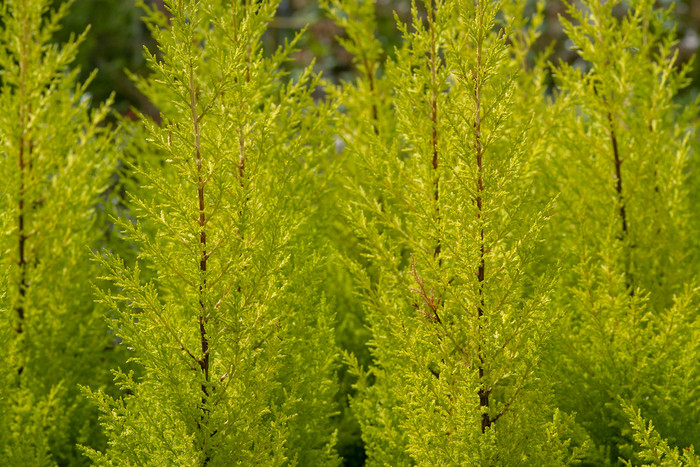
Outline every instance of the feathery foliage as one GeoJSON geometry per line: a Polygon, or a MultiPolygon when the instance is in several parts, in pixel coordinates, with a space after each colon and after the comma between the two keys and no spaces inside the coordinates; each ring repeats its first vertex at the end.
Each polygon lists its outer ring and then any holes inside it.
{"type": "Polygon", "coordinates": [[[310,195],[316,187],[317,148],[330,147],[330,135],[325,129],[327,106],[314,107],[311,94],[317,82],[308,69],[294,81],[285,81],[280,68],[293,49],[293,43],[266,58],[259,39],[276,10],[276,2],[203,2],[166,0],[167,14],[148,9],[147,21],[159,46],[158,54],[145,53],[153,74],[138,84],[161,112],[161,122],[141,118],[148,145],[137,146],[152,153],[133,169],[147,185],[130,200],[137,220],[121,219],[117,223],[140,249],[139,262],[129,269],[118,256],[107,254],[100,260],[119,292],[102,292],[101,299],[116,313],[112,323],[144,373],[141,377],[119,371],[115,378],[126,395],[116,400],[95,393],[109,436],[109,448],[103,453],[88,451],[94,462],[101,465],[145,464],[152,465],[336,465],[330,421],[333,410],[335,352],[331,310],[317,291],[322,260],[314,253],[309,220],[314,208],[310,195]],[[151,273],[143,280],[142,269],[151,273]]]}
{"type": "Polygon", "coordinates": [[[52,43],[52,38],[67,10],[67,4],[49,12],[51,2],[42,0],[25,1],[9,0],[1,6],[0,66],[2,70],[0,90],[0,171],[3,177],[0,199],[3,227],[0,237],[0,270],[7,275],[3,283],[5,305],[2,311],[3,346],[0,427],[0,457],[6,465],[82,464],[85,460],[77,449],[77,443],[99,447],[103,441],[95,416],[96,412],[79,392],[78,384],[106,387],[112,358],[111,338],[99,307],[94,305],[90,281],[95,275],[96,266],[90,262],[90,249],[99,247],[102,226],[98,224],[100,195],[106,189],[113,165],[116,146],[110,130],[103,126],[109,102],[90,111],[86,85],[76,82],[77,70],[70,67],[84,35],[59,46],[52,43]]]}
{"type": "Polygon", "coordinates": [[[342,35],[336,40],[354,59],[356,80],[336,84],[292,63],[305,31],[298,31],[280,48],[271,50],[269,28],[282,4],[276,0],[167,0],[141,5],[156,48],[143,50],[148,76],[130,76],[150,106],[134,120],[108,117],[111,102],[94,104],[73,63],[88,32],[55,45],[70,2],[52,12],[50,0],[8,0],[0,5],[0,451],[0,466],[9,465],[442,465],[699,465],[695,449],[700,441],[700,253],[698,103],[685,106],[691,66],[679,64],[673,16],[653,0],[569,0],[559,21],[573,51],[571,63],[551,63],[553,44],[545,44],[548,6],[544,0],[424,0],[395,15],[400,38],[389,51],[376,0],[320,0],[319,5],[342,35]]]}
{"type": "MultiPolygon", "coordinates": [[[[367,44],[366,32],[348,28],[349,51],[355,51],[362,74],[357,86],[344,89],[340,97],[354,126],[344,133],[354,172],[349,175],[348,217],[364,247],[362,259],[355,264],[372,333],[371,347],[374,364],[367,372],[357,367],[359,393],[352,404],[361,423],[371,465],[402,465],[523,464],[559,465],[573,458],[564,437],[569,421],[548,404],[548,382],[538,370],[539,350],[557,313],[549,306],[550,278],[524,275],[547,212],[546,205],[528,202],[528,154],[533,144],[528,117],[511,113],[517,69],[508,50],[512,26],[501,21],[500,2],[426,2],[424,17],[414,3],[411,25],[399,24],[405,43],[387,63],[381,81],[376,76],[377,42],[367,44]]],[[[329,10],[340,18],[369,17],[369,7],[351,2],[332,2],[329,10]]]]}
{"type": "Polygon", "coordinates": [[[548,160],[558,197],[555,242],[565,268],[557,305],[565,312],[558,345],[553,354],[558,389],[557,406],[573,413],[595,442],[601,457],[595,462],[616,462],[630,436],[623,433],[628,421],[617,399],[619,395],[651,416],[664,436],[683,446],[700,443],[698,316],[699,305],[697,283],[698,259],[691,227],[687,168],[698,107],[678,108],[673,99],[687,84],[688,68],[675,67],[675,37],[668,11],[654,9],[654,1],[585,1],[568,7],[571,20],[561,18],[565,29],[582,60],[580,69],[561,63],[554,71],[561,99],[569,109],[561,115],[565,122],[553,136],[556,157],[548,160]],[[621,19],[613,15],[615,6],[626,9],[621,19]]]}
{"type": "MultiPolygon", "coordinates": [[[[639,452],[636,456],[642,461],[652,462],[649,464],[640,464],[648,467],[654,465],[663,466],[696,466],[700,465],[700,457],[695,453],[693,446],[683,449],[682,456],[676,448],[671,447],[666,439],[663,439],[653,426],[652,422],[647,423],[641,415],[640,410],[635,410],[631,405],[623,404],[623,409],[633,430],[634,440],[639,447],[639,452]]],[[[629,461],[624,461],[625,465],[629,466],[636,465],[629,461]]]]}

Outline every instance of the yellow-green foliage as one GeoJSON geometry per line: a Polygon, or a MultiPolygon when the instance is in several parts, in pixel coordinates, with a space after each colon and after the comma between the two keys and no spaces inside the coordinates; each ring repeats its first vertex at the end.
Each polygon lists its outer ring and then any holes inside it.
{"type": "Polygon", "coordinates": [[[3,25],[0,41],[1,86],[0,91],[0,173],[2,177],[0,196],[3,229],[0,233],[0,271],[7,277],[2,281],[6,307],[2,310],[3,346],[0,427],[0,458],[4,465],[23,465],[80,464],[85,462],[75,444],[80,443],[100,447],[103,441],[95,420],[96,412],[80,394],[78,383],[103,387],[109,383],[109,364],[112,340],[99,307],[94,304],[90,281],[95,277],[96,266],[90,262],[90,248],[98,248],[102,226],[97,223],[101,193],[106,189],[113,165],[116,146],[109,130],[102,126],[108,110],[107,105],[91,110],[85,84],[76,83],[77,72],[71,65],[83,35],[60,46],[51,43],[51,39],[66,11],[65,7],[49,12],[50,1],[11,1],[0,6],[0,21],[3,25]]]}
{"type": "MultiPolygon", "coordinates": [[[[550,306],[551,277],[529,277],[523,272],[531,257],[548,210],[528,195],[529,161],[534,139],[528,122],[536,116],[513,113],[526,110],[514,98],[517,67],[509,52],[508,38],[514,33],[511,25],[500,20],[500,2],[459,1],[427,3],[425,16],[414,4],[411,25],[399,24],[405,42],[384,68],[384,78],[377,80],[373,65],[363,65],[358,85],[338,93],[352,123],[344,133],[348,150],[348,217],[365,248],[355,267],[372,332],[371,348],[374,363],[366,373],[356,366],[359,380],[353,405],[362,426],[370,465],[523,465],[561,465],[577,455],[567,449],[566,431],[569,423],[549,402],[548,378],[539,371],[540,351],[558,312],[550,306]]],[[[377,55],[372,47],[362,45],[367,39],[349,27],[348,36],[360,65],[377,55]]],[[[368,15],[362,3],[334,2],[329,11],[344,19],[368,15]]]]}
{"type": "Polygon", "coordinates": [[[117,255],[105,254],[101,261],[118,292],[104,291],[100,297],[116,314],[111,322],[143,371],[143,377],[119,372],[116,380],[126,394],[121,400],[94,393],[110,436],[110,445],[106,453],[88,452],[96,464],[109,465],[336,465],[330,417],[334,412],[334,369],[333,314],[317,290],[322,259],[314,252],[309,221],[314,212],[313,192],[317,185],[314,174],[322,148],[330,147],[330,133],[325,129],[327,107],[313,105],[311,94],[317,82],[308,69],[293,82],[283,83],[281,66],[293,49],[293,43],[265,58],[259,41],[278,4],[272,1],[247,4],[225,2],[165,1],[169,15],[149,9],[147,19],[159,48],[158,55],[146,53],[152,76],[139,84],[160,110],[160,122],[141,117],[147,144],[138,146],[154,155],[133,168],[146,185],[130,200],[136,220],[120,219],[117,223],[140,249],[139,262],[129,269],[117,255]],[[148,279],[141,278],[141,269],[149,270],[148,279]]]}
{"type": "Polygon", "coordinates": [[[628,418],[632,431],[634,441],[639,448],[634,451],[638,451],[634,457],[634,461],[650,462],[648,463],[636,463],[632,461],[624,461],[625,466],[640,465],[647,466],[692,467],[700,466],[700,458],[695,452],[693,446],[683,448],[681,455],[678,449],[669,445],[667,439],[662,438],[655,428],[651,421],[645,421],[640,412],[627,403],[622,403],[623,411],[628,418]]]}
{"type": "Polygon", "coordinates": [[[581,59],[576,68],[562,63],[553,70],[560,95],[556,96],[568,108],[560,114],[563,122],[551,137],[553,154],[545,165],[559,195],[551,240],[559,251],[564,272],[557,306],[565,313],[551,365],[557,388],[557,405],[572,413],[591,436],[604,460],[614,463],[623,452],[619,446],[630,444],[626,418],[616,398],[621,396],[653,418],[661,433],[675,444],[685,446],[700,442],[700,413],[698,357],[698,264],[689,219],[694,215],[689,206],[688,167],[697,113],[695,105],[680,109],[673,99],[687,84],[687,69],[675,67],[675,38],[668,11],[654,9],[652,1],[609,2],[587,1],[568,7],[572,19],[561,21],[581,59]],[[613,8],[623,8],[621,19],[613,15],[613,8]]]}
{"type": "Polygon", "coordinates": [[[356,77],[340,84],[291,62],[305,42],[303,30],[272,51],[269,30],[281,3],[275,0],[168,0],[141,5],[155,45],[143,51],[149,74],[130,78],[152,107],[132,120],[108,117],[110,103],[94,104],[72,65],[85,34],[60,45],[52,43],[69,4],[50,12],[50,0],[6,0],[0,9],[0,465],[210,466],[251,465],[493,466],[644,465],[697,466],[700,437],[700,238],[697,125],[699,106],[678,104],[689,83],[690,67],[679,65],[672,12],[649,0],[570,0],[559,20],[573,60],[554,64],[544,30],[553,25],[544,0],[414,0],[406,15],[396,14],[397,47],[387,47],[375,0],[320,0],[318,5],[339,29],[338,43],[354,58],[356,77]]]}

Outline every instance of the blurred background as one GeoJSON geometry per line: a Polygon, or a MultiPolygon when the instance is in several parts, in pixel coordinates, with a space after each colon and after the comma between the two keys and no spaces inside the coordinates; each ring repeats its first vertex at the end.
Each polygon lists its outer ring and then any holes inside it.
{"type": "MultiPolygon", "coordinates": [[[[148,112],[148,104],[131,83],[124,70],[140,74],[145,73],[145,64],[142,55],[142,47],[155,48],[154,44],[140,20],[142,13],[135,0],[76,0],[57,40],[65,40],[69,34],[81,32],[90,24],[91,28],[86,43],[82,46],[78,62],[84,78],[94,69],[100,70],[90,89],[97,102],[104,100],[113,90],[116,94],[116,110],[125,114],[132,106],[148,112]]],[[[333,39],[343,32],[325,18],[316,0],[282,0],[276,17],[264,39],[267,48],[272,49],[308,24],[308,30],[300,50],[296,55],[297,63],[290,66],[300,68],[316,60],[316,69],[334,81],[352,78],[353,71],[352,57],[333,39]]],[[[657,6],[661,8],[673,8],[677,19],[679,56],[681,63],[691,60],[700,44],[700,0],[657,0],[657,6]]],[[[407,22],[410,18],[410,0],[375,0],[378,23],[377,36],[389,52],[400,40],[394,21],[394,13],[407,22]]],[[[558,16],[566,12],[562,0],[547,0],[546,5],[546,20],[539,45],[543,47],[555,40],[556,45],[554,59],[572,61],[576,59],[563,38],[558,16]]],[[[696,66],[692,73],[693,83],[689,91],[695,94],[700,86],[700,69],[696,66]]],[[[149,4],[162,8],[162,0],[144,0],[149,4]]]]}

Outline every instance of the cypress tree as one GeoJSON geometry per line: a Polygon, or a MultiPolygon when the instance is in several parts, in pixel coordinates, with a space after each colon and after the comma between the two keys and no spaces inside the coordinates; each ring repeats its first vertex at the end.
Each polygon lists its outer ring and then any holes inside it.
{"type": "MultiPolygon", "coordinates": [[[[556,312],[548,305],[552,279],[526,275],[548,207],[531,202],[528,194],[529,154],[534,144],[527,116],[515,115],[514,82],[518,72],[508,41],[514,29],[502,20],[501,2],[425,2],[425,14],[413,3],[411,25],[398,23],[405,42],[385,67],[385,78],[377,81],[366,39],[359,33],[352,46],[361,69],[361,79],[340,96],[355,128],[343,134],[354,169],[347,177],[352,196],[346,207],[351,224],[363,246],[363,258],[354,264],[372,334],[371,350],[374,363],[367,372],[356,366],[358,394],[352,404],[361,425],[371,465],[509,465],[561,465],[577,457],[564,440],[570,421],[549,404],[547,379],[538,369],[541,348],[556,312]],[[390,90],[381,103],[382,88],[390,90]]],[[[331,3],[340,19],[370,16],[369,8],[339,1],[331,3]]]]}
{"type": "Polygon", "coordinates": [[[148,10],[146,19],[159,46],[158,53],[145,52],[152,74],[138,85],[160,111],[159,122],[140,116],[147,144],[138,141],[135,146],[149,152],[133,168],[146,186],[132,194],[131,205],[135,219],[122,218],[117,221],[129,240],[141,249],[137,263],[129,268],[119,256],[107,253],[100,259],[117,292],[103,291],[100,298],[115,312],[112,324],[140,368],[141,376],[119,370],[115,378],[124,392],[120,399],[93,392],[110,438],[106,452],[87,451],[98,465],[146,464],[151,465],[337,465],[330,417],[333,413],[335,351],[331,310],[318,290],[322,260],[314,251],[313,200],[309,195],[318,187],[317,158],[332,146],[331,134],[325,128],[329,106],[314,106],[312,94],[318,80],[308,67],[295,79],[288,79],[281,70],[300,35],[291,43],[269,55],[262,49],[262,36],[277,7],[276,1],[248,2],[173,0],[164,2],[167,12],[148,10]]]}
{"type": "Polygon", "coordinates": [[[60,45],[52,43],[52,37],[67,12],[68,4],[64,3],[56,10],[49,10],[51,2],[44,0],[9,0],[0,7],[0,22],[3,26],[0,42],[0,65],[2,80],[0,87],[0,171],[3,175],[3,187],[0,196],[3,229],[0,234],[0,270],[5,274],[2,316],[2,385],[0,389],[0,457],[6,465],[81,465],[85,460],[75,446],[79,443],[99,447],[103,441],[96,419],[96,410],[88,405],[77,385],[86,384],[104,388],[109,382],[109,363],[112,359],[111,337],[103,320],[101,309],[93,304],[90,280],[95,277],[95,267],[90,261],[89,247],[97,248],[102,235],[98,208],[114,164],[114,139],[104,124],[110,102],[91,110],[85,83],[77,83],[78,70],[70,68],[85,34],[60,45]]]}
{"type": "Polygon", "coordinates": [[[692,228],[687,175],[698,106],[678,107],[674,100],[687,83],[688,67],[677,67],[674,49],[676,42],[670,12],[654,8],[654,1],[586,1],[568,6],[569,19],[561,18],[565,30],[580,58],[579,67],[560,64],[554,71],[560,91],[558,98],[568,109],[557,132],[552,135],[555,156],[545,165],[559,193],[557,231],[551,241],[557,244],[565,271],[557,301],[566,314],[552,360],[557,382],[557,403],[563,410],[572,411],[598,447],[597,463],[616,463],[619,457],[632,458],[634,442],[619,396],[649,416],[672,445],[686,446],[700,442],[698,386],[698,291],[697,286],[698,256],[692,249],[698,232],[692,228]]]}
{"type": "MultiPolygon", "coordinates": [[[[345,183],[347,175],[362,176],[351,154],[345,148],[347,139],[353,141],[353,152],[369,152],[368,140],[356,137],[368,128],[363,125],[357,125],[358,120],[371,122],[370,127],[377,137],[392,138],[393,119],[389,118],[389,102],[386,97],[391,91],[382,73],[385,52],[376,36],[377,22],[375,15],[375,2],[369,1],[355,2],[321,1],[320,4],[328,18],[343,29],[343,36],[335,38],[339,45],[352,54],[357,73],[355,85],[331,83],[329,79],[323,84],[329,100],[341,105],[333,114],[332,124],[336,134],[336,153],[328,158],[331,166],[328,171],[329,195],[326,199],[327,212],[325,222],[327,235],[332,249],[330,255],[332,267],[327,291],[334,296],[337,315],[336,333],[339,346],[360,364],[367,365],[371,361],[367,344],[370,337],[361,297],[356,293],[353,282],[352,261],[362,261],[362,244],[354,234],[354,225],[347,221],[349,213],[342,209],[349,198],[355,197],[354,189],[345,183]]],[[[353,386],[355,379],[347,357],[339,373],[341,386],[339,395],[342,411],[339,418],[338,449],[346,465],[362,465],[367,460],[360,425],[348,402],[357,392],[353,386]]]]}
{"type": "Polygon", "coordinates": [[[696,466],[700,465],[700,458],[695,452],[693,446],[684,448],[681,454],[677,448],[668,444],[668,440],[661,437],[651,421],[646,421],[642,416],[640,410],[636,410],[630,405],[623,402],[623,409],[625,414],[628,418],[633,432],[633,437],[638,447],[637,452],[633,460],[623,460],[624,464],[629,467],[636,465],[653,466],[651,465],[680,467],[685,466],[696,466]],[[646,461],[651,463],[642,463],[646,461]]]}

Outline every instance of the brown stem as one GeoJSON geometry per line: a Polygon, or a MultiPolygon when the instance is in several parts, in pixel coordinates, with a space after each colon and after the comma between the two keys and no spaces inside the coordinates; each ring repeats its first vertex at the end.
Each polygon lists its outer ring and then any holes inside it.
{"type": "MultiPolygon", "coordinates": [[[[245,196],[245,181],[247,156],[246,147],[245,135],[243,127],[241,125],[238,129],[239,147],[239,156],[238,169],[239,183],[245,196]]],[[[251,49],[249,45],[247,52],[246,75],[246,82],[250,83],[250,71],[251,49]]],[[[249,199],[247,195],[240,208],[239,213],[241,220],[243,219],[244,209],[249,199]]],[[[237,293],[242,293],[240,283],[236,289],[237,293]]],[[[242,243],[244,239],[244,234],[242,230],[240,232],[242,243]]],[[[220,304],[217,301],[217,306],[220,304]]]]}
{"type": "MultiPolygon", "coordinates": [[[[245,184],[244,182],[247,157],[245,145],[245,136],[242,128],[239,128],[238,132],[239,138],[239,158],[238,169],[239,183],[243,191],[245,192],[245,184]]],[[[249,199],[246,195],[246,197],[240,208],[239,213],[240,218],[243,219],[245,205],[246,205],[249,199]]],[[[240,239],[242,243],[244,240],[244,234],[242,230],[240,232],[240,239]]],[[[236,289],[238,293],[242,293],[240,284],[236,289]]],[[[217,302],[217,307],[219,303],[217,302]]]]}
{"type": "Polygon", "coordinates": [[[441,302],[441,298],[435,296],[432,291],[428,292],[425,288],[424,279],[418,274],[414,257],[411,253],[411,271],[418,288],[410,289],[419,295],[424,303],[430,311],[430,313],[424,311],[416,304],[418,311],[428,319],[438,323],[443,324],[438,312],[441,302]]]}
{"type": "Polygon", "coordinates": [[[244,180],[245,174],[246,163],[247,159],[245,147],[245,139],[243,129],[241,126],[238,130],[239,142],[239,160],[238,167],[239,183],[241,188],[245,188],[244,180]]]}
{"type": "MultiPolygon", "coordinates": [[[[440,217],[439,204],[439,175],[438,171],[439,163],[438,140],[438,130],[437,125],[438,119],[437,96],[438,98],[437,85],[437,49],[434,24],[435,18],[434,6],[431,1],[429,15],[430,37],[431,100],[431,112],[430,116],[432,129],[431,141],[432,149],[432,168],[434,172],[434,196],[437,221],[439,222],[440,217]]],[[[439,259],[441,251],[441,241],[439,237],[434,250],[434,257],[439,259]]],[[[441,258],[438,263],[441,264],[441,258]]]]}
{"type": "MultiPolygon", "coordinates": [[[[477,170],[477,181],[475,201],[477,208],[477,223],[482,224],[483,202],[482,198],[484,190],[483,177],[483,150],[481,138],[481,83],[483,28],[483,17],[482,4],[477,1],[479,27],[478,32],[476,58],[476,71],[472,74],[475,81],[475,118],[474,127],[477,170]]],[[[477,272],[479,303],[477,307],[477,313],[479,336],[483,335],[482,318],[484,314],[485,302],[483,294],[483,290],[485,279],[485,238],[483,224],[480,229],[480,257],[477,272]]],[[[484,387],[484,357],[482,347],[479,343],[478,351],[479,367],[478,372],[482,385],[478,392],[480,405],[483,411],[481,423],[481,430],[483,434],[491,425],[492,421],[488,412],[490,391],[484,387]]]]}
{"type": "Polygon", "coordinates": [[[252,61],[252,45],[248,44],[246,51],[246,83],[250,83],[251,79],[251,72],[250,72],[252,61]]]}
{"type": "MultiPolygon", "coordinates": [[[[619,216],[621,221],[622,233],[620,239],[624,241],[629,238],[629,233],[626,208],[623,192],[623,185],[621,169],[622,161],[619,153],[617,137],[611,112],[607,111],[607,117],[609,125],[610,137],[613,151],[615,168],[615,177],[616,183],[615,187],[619,206],[619,216]]],[[[634,297],[633,278],[628,266],[625,271],[625,285],[630,296],[634,297]]]]}
{"type": "Polygon", "coordinates": [[[522,388],[523,388],[524,383],[518,386],[510,400],[507,401],[499,412],[494,418],[490,419],[490,423],[494,423],[504,415],[510,408],[512,404],[516,399],[522,388]]]}
{"type": "Polygon", "coordinates": [[[378,124],[378,110],[376,104],[376,89],[375,78],[373,70],[373,64],[371,64],[367,58],[363,54],[362,60],[367,74],[370,91],[370,96],[372,100],[371,110],[372,116],[372,123],[373,129],[376,135],[380,134],[379,133],[378,124]]]}
{"type": "MultiPolygon", "coordinates": [[[[245,184],[244,182],[247,157],[244,132],[242,127],[238,129],[239,143],[239,158],[238,169],[239,183],[243,191],[245,192],[245,184]]],[[[239,213],[242,220],[243,218],[245,205],[246,205],[249,199],[246,195],[246,197],[240,208],[239,213]]],[[[242,243],[244,240],[244,234],[242,230],[240,232],[240,239],[242,243]]],[[[242,293],[240,284],[236,289],[238,293],[242,293]]]]}
{"type": "MultiPolygon", "coordinates": [[[[29,174],[25,173],[31,168],[26,159],[25,147],[31,148],[31,144],[27,146],[27,128],[26,128],[28,108],[26,101],[27,63],[29,40],[29,27],[26,9],[23,13],[22,32],[22,41],[20,54],[20,81],[19,85],[20,103],[19,115],[20,133],[18,155],[18,164],[20,181],[18,203],[18,264],[20,271],[18,290],[19,297],[15,308],[18,320],[16,330],[17,334],[22,334],[24,330],[26,292],[28,287],[27,278],[28,262],[26,256],[26,242],[28,237],[26,226],[25,200],[26,196],[26,187],[25,178],[29,174]]],[[[23,370],[23,365],[17,371],[21,374],[23,370]]]]}
{"type": "MultiPolygon", "coordinates": [[[[207,405],[209,396],[210,370],[210,356],[209,339],[206,327],[208,320],[206,305],[206,297],[207,281],[206,277],[208,256],[207,251],[207,245],[205,203],[204,193],[205,183],[202,173],[202,160],[199,121],[200,120],[197,114],[196,95],[193,66],[190,62],[189,75],[190,107],[193,126],[198,183],[197,193],[199,216],[198,221],[200,228],[200,246],[199,267],[201,275],[199,290],[199,330],[201,346],[201,358],[197,361],[206,381],[201,385],[202,394],[202,411],[201,422],[205,419],[208,413],[207,405]]],[[[210,459],[207,455],[205,465],[210,459]]]]}
{"type": "MultiPolygon", "coordinates": [[[[27,236],[25,232],[25,213],[24,209],[25,187],[25,172],[26,166],[24,158],[24,147],[25,145],[24,136],[20,137],[19,159],[18,163],[20,172],[20,182],[18,208],[19,212],[18,219],[18,263],[20,270],[19,288],[18,286],[19,297],[16,309],[18,320],[16,331],[18,335],[24,332],[23,324],[25,317],[25,309],[24,305],[27,287],[27,260],[25,251],[27,236]]],[[[23,122],[23,116],[19,119],[23,122]]]]}

